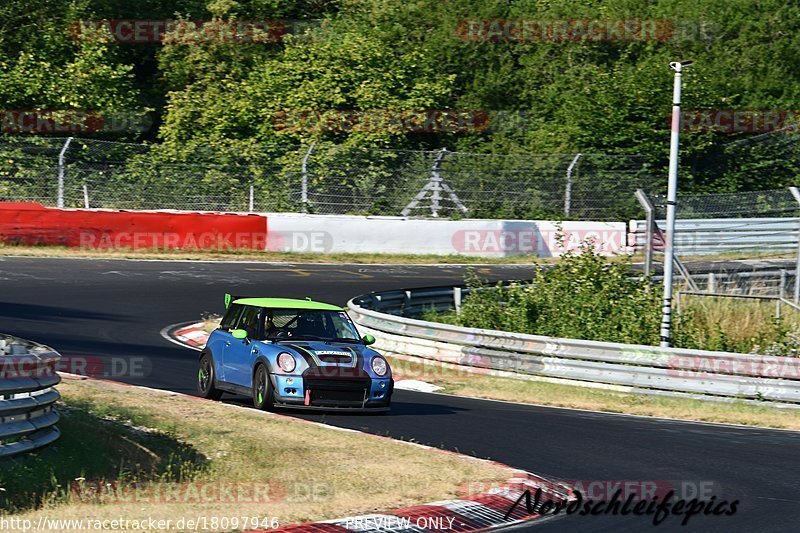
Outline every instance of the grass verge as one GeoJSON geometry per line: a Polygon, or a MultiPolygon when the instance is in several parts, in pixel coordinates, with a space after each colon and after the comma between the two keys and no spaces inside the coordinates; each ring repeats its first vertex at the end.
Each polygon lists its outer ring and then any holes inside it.
{"type": "Polygon", "coordinates": [[[800,409],[786,409],[763,405],[746,404],[742,402],[721,402],[664,397],[553,383],[549,382],[499,377],[450,368],[442,368],[441,364],[433,362],[420,363],[389,357],[395,379],[417,379],[442,387],[441,393],[551,406],[697,421],[800,430],[800,409]]]}
{"type": "Polygon", "coordinates": [[[172,519],[170,530],[192,530],[175,524],[178,519],[228,519],[228,526],[219,521],[215,530],[242,530],[255,527],[241,522],[242,517],[276,518],[281,525],[385,510],[456,496],[460,488],[473,481],[498,482],[509,478],[509,470],[496,465],[352,432],[341,431],[242,408],[99,381],[67,379],[58,387],[63,396],[62,438],[44,450],[4,461],[0,470],[0,485],[4,490],[3,512],[35,522],[41,517],[52,519],[172,519]]]}

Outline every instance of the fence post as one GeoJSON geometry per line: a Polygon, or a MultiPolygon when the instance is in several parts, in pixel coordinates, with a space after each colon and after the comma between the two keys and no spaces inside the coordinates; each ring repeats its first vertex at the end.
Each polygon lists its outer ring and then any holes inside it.
{"type": "MultiPolygon", "coordinates": [[[[799,219],[798,232],[798,244],[796,262],[794,285],[794,303],[796,304],[800,303],[800,221],[799,219]]],[[[794,198],[800,206],[800,190],[796,187],[789,187],[789,190],[794,198]]]]}
{"type": "Polygon", "coordinates": [[[315,143],[311,143],[307,151],[302,160],[301,167],[301,213],[308,213],[308,170],[307,163],[309,158],[312,153],[315,143]]]}
{"type": "Polygon", "coordinates": [[[460,313],[462,301],[462,287],[454,287],[453,290],[454,303],[454,307],[456,314],[460,313]]]}
{"type": "Polygon", "coordinates": [[[253,213],[254,209],[254,186],[252,183],[249,188],[249,212],[253,213]]]}
{"type": "Polygon", "coordinates": [[[431,184],[431,209],[433,217],[438,217],[439,215],[442,185],[442,179],[440,173],[441,163],[447,152],[446,148],[443,148],[437,156],[432,167],[431,184]]]}
{"type": "Polygon", "coordinates": [[[708,293],[712,293],[716,292],[716,278],[715,273],[709,271],[708,276],[707,287],[707,291],[708,293]]]}
{"type": "Polygon", "coordinates": [[[65,168],[65,155],[74,137],[68,137],[66,140],[58,156],[58,175],[57,198],[57,208],[64,208],[64,190],[65,168]]]}
{"type": "Polygon", "coordinates": [[[645,253],[645,262],[644,266],[645,276],[649,276],[652,272],[653,250],[653,236],[655,223],[654,212],[654,208],[643,189],[636,189],[635,196],[645,211],[646,215],[645,253]]]}
{"type": "Polygon", "coordinates": [[[566,178],[567,178],[565,190],[564,211],[565,217],[569,217],[570,213],[571,206],[572,186],[572,175],[573,171],[579,160],[583,154],[578,153],[574,158],[570,164],[567,169],[566,178]]]}
{"type": "Polygon", "coordinates": [[[85,209],[89,209],[90,207],[89,195],[88,191],[88,187],[86,183],[84,183],[83,186],[84,206],[85,209]]]}

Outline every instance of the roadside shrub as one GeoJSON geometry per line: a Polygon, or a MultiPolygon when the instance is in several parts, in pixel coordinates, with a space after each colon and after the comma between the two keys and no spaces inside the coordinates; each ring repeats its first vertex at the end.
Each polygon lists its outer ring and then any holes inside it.
{"type": "Polygon", "coordinates": [[[544,335],[628,343],[649,344],[657,343],[660,319],[660,291],[647,280],[630,278],[630,260],[610,262],[595,252],[592,247],[584,245],[579,253],[567,253],[554,265],[536,265],[534,286],[516,283],[488,286],[473,274],[468,275],[467,283],[471,290],[455,320],[459,325],[544,335]]]}
{"type": "MultiPolygon", "coordinates": [[[[460,312],[439,313],[431,310],[422,314],[422,319],[470,327],[570,338],[658,346],[660,339],[661,301],[663,286],[646,279],[632,277],[630,259],[610,261],[585,245],[579,253],[566,253],[556,265],[535,265],[535,285],[516,283],[488,284],[470,270],[466,280],[471,291],[464,300],[460,312]]],[[[783,319],[774,317],[774,304],[730,299],[684,296],[682,314],[673,313],[672,345],[683,348],[798,357],[800,353],[800,314],[787,309],[783,319]]]]}

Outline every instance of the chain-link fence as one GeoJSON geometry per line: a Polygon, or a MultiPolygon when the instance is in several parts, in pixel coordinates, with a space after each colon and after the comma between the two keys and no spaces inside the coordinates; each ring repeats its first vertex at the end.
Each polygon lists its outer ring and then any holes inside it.
{"type": "Polygon", "coordinates": [[[0,201],[35,201],[50,206],[133,209],[160,209],[428,216],[484,218],[530,218],[616,220],[640,216],[641,210],[631,193],[637,188],[655,189],[659,186],[643,156],[616,156],[600,154],[572,154],[550,155],[528,154],[504,155],[466,153],[443,150],[388,150],[335,145],[259,146],[220,148],[133,144],[81,139],[0,137],[0,201]]]}

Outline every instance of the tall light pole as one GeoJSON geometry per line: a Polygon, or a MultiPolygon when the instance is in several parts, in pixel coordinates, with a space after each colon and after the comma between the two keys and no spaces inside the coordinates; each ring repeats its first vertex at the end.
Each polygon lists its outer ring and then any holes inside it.
{"type": "Polygon", "coordinates": [[[662,315],[660,338],[662,347],[669,347],[671,343],[671,323],[673,280],[674,246],[675,215],[676,207],[679,146],[679,137],[681,124],[680,115],[682,80],[682,71],[683,67],[690,65],[693,61],[671,62],[669,67],[675,71],[674,80],[672,118],[671,116],[671,136],[667,201],[666,236],[664,265],[662,315]]]}

